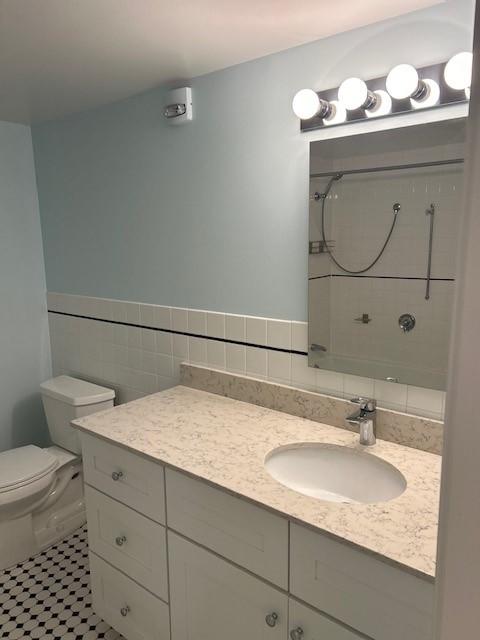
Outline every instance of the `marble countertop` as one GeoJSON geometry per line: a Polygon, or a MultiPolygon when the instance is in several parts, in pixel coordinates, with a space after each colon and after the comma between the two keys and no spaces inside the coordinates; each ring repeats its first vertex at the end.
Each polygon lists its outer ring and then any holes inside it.
{"type": "Polygon", "coordinates": [[[74,421],[77,428],[218,486],[300,523],[317,529],[376,555],[382,559],[422,576],[432,579],[435,573],[441,458],[436,455],[380,440],[371,448],[360,447],[358,435],[344,430],[255,405],[182,386],[177,387],[74,421]],[[373,504],[350,504],[332,503],[305,496],[285,487],[272,478],[264,468],[264,458],[274,448],[290,444],[308,442],[337,444],[364,450],[389,462],[399,469],[407,479],[407,488],[403,494],[390,502],[373,504]]]}

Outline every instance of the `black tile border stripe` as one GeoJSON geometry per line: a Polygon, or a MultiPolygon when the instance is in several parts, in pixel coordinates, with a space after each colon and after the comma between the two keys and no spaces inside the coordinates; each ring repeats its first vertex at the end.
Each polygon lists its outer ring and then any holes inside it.
{"type": "Polygon", "coordinates": [[[272,351],[296,355],[308,356],[307,352],[264,345],[229,339],[210,336],[171,329],[166,329],[139,324],[93,317],[89,316],[58,311],[47,309],[48,313],[64,316],[116,325],[163,332],[172,334],[198,338],[242,346],[251,347],[272,351]]]}
{"type": "MultiPolygon", "coordinates": [[[[343,278],[378,279],[405,280],[425,281],[428,279],[425,277],[414,277],[392,276],[373,276],[349,274],[326,274],[328,275],[317,276],[313,276],[308,278],[309,281],[318,279],[327,278],[343,278]]],[[[455,282],[455,278],[430,278],[430,282],[455,282]]]]}

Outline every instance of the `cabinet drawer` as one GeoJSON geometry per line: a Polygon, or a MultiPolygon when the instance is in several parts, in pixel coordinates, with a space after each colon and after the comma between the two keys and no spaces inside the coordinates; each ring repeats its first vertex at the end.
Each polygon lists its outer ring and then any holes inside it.
{"type": "Polygon", "coordinates": [[[166,533],[164,527],[88,486],[85,492],[86,497],[89,544],[90,549],[146,588],[164,600],[168,600],[166,549],[166,533]]]}
{"type": "Polygon", "coordinates": [[[378,560],[372,556],[303,527],[291,525],[291,556],[290,589],[292,594],[352,627],[378,640],[425,640],[430,639],[434,592],[433,584],[378,560]]]}
{"type": "Polygon", "coordinates": [[[217,556],[169,531],[168,535],[170,576],[172,640],[285,640],[287,636],[288,599],[287,595],[217,556]]]}
{"type": "Polygon", "coordinates": [[[169,640],[169,610],[167,605],[118,571],[90,551],[90,562],[93,608],[97,614],[128,640],[169,640]]]}
{"type": "Polygon", "coordinates": [[[364,640],[365,637],[360,635],[336,622],[326,617],[291,598],[289,604],[289,632],[297,630],[297,635],[300,640],[364,640]]]}
{"type": "Polygon", "coordinates": [[[204,483],[192,479],[180,473],[167,469],[166,474],[168,518],[170,527],[283,588],[288,589],[288,521],[220,490],[215,489],[204,483]]]}
{"type": "Polygon", "coordinates": [[[165,523],[164,484],[164,471],[162,466],[124,449],[106,442],[98,438],[82,433],[81,437],[85,482],[125,504],[161,523],[165,523]]]}

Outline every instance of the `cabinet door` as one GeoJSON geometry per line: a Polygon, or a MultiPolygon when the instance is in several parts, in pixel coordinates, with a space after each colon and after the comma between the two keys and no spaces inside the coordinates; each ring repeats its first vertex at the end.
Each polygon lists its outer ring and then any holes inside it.
{"type": "Polygon", "coordinates": [[[189,542],[177,535],[168,532],[172,640],[275,640],[286,640],[288,628],[287,622],[288,602],[287,596],[279,591],[215,555],[189,542]]]}
{"type": "Polygon", "coordinates": [[[431,637],[431,628],[434,594],[434,584],[386,563],[367,553],[306,528],[291,524],[290,589],[292,595],[341,621],[351,627],[376,640],[426,640],[431,637]]]}
{"type": "Polygon", "coordinates": [[[169,609],[167,604],[160,600],[116,569],[90,551],[90,563],[93,610],[127,640],[170,640],[169,617],[169,609]]]}
{"type": "Polygon", "coordinates": [[[289,629],[290,637],[294,640],[361,640],[366,636],[361,636],[352,630],[329,618],[290,598],[289,607],[289,629]]]}

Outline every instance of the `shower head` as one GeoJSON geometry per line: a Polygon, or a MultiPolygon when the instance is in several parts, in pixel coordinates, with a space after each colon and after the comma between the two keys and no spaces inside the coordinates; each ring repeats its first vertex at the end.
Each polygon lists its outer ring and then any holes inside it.
{"type": "Polygon", "coordinates": [[[339,181],[343,176],[343,173],[337,173],[333,175],[329,181],[325,190],[323,194],[319,194],[319,199],[321,198],[323,199],[327,197],[335,181],[339,181]]]}
{"type": "Polygon", "coordinates": [[[400,212],[401,208],[401,207],[400,203],[394,203],[392,208],[393,210],[394,215],[396,215],[400,212]]]}

